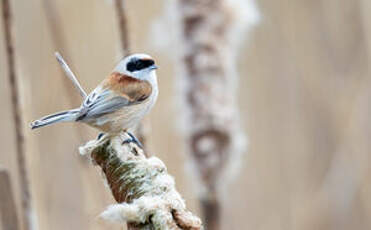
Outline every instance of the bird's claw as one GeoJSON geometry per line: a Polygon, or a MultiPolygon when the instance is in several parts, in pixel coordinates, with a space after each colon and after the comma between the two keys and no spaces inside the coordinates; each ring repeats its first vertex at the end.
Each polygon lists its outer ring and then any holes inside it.
{"type": "Polygon", "coordinates": [[[122,144],[134,143],[139,147],[143,149],[143,145],[141,143],[132,133],[128,132],[126,133],[131,137],[127,139],[125,140],[124,140],[122,144]]]}
{"type": "Polygon", "coordinates": [[[97,137],[97,140],[99,140],[106,134],[104,133],[99,133],[97,137]]]}

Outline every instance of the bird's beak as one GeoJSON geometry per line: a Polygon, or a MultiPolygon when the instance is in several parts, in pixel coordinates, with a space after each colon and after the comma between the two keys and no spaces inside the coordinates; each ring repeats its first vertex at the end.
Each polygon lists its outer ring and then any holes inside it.
{"type": "Polygon", "coordinates": [[[150,70],[154,70],[158,69],[158,66],[154,65],[150,67],[150,70]]]}

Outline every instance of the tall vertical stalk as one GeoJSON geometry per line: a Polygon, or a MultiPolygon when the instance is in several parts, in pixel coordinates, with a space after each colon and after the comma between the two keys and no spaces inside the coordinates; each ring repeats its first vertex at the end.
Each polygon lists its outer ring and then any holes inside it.
{"type": "MultiPolygon", "coordinates": [[[[124,0],[114,0],[114,6],[119,30],[121,47],[123,54],[123,56],[127,55],[131,53],[130,44],[129,33],[127,16],[126,11],[126,9],[124,5],[124,0]]],[[[139,125],[136,130],[136,135],[140,142],[145,146],[147,131],[148,122],[144,119],[139,125]]]]}
{"type": "Polygon", "coordinates": [[[10,0],[2,0],[2,8],[3,24],[6,48],[8,72],[9,85],[11,94],[11,101],[13,120],[15,128],[15,135],[16,151],[18,167],[18,173],[20,186],[22,211],[21,218],[24,225],[24,229],[29,230],[36,229],[36,223],[34,219],[35,214],[32,205],[30,189],[30,186],[26,164],[24,142],[24,135],[22,125],[21,109],[18,85],[17,82],[18,81],[16,73],[15,60],[15,45],[12,24],[13,21],[10,0]]]}
{"type": "Polygon", "coordinates": [[[20,230],[16,209],[15,202],[10,179],[9,172],[4,169],[0,168],[0,212],[2,227],[2,229],[7,230],[20,230]]]}
{"type": "Polygon", "coordinates": [[[120,36],[121,46],[124,55],[126,55],[130,53],[130,42],[128,34],[127,17],[123,4],[123,0],[114,0],[116,17],[117,17],[120,36]]]}

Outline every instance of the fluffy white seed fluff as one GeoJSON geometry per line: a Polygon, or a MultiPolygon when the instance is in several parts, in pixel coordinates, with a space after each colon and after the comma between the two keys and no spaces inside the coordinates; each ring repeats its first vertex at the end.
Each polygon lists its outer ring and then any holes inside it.
{"type": "MultiPolygon", "coordinates": [[[[183,210],[186,208],[185,203],[180,194],[176,191],[173,177],[168,174],[165,165],[159,158],[155,157],[147,158],[142,154],[133,155],[131,149],[133,145],[122,145],[123,140],[124,140],[128,137],[124,134],[116,137],[103,137],[107,139],[102,141],[102,139],[90,141],[84,146],[80,148],[80,153],[88,157],[89,157],[93,150],[104,144],[109,138],[110,144],[107,148],[113,149],[116,156],[123,161],[131,160],[136,162],[136,172],[140,174],[144,169],[146,173],[151,173],[151,170],[162,173],[155,174],[156,176],[148,178],[148,182],[141,185],[142,187],[138,189],[147,192],[138,198],[133,200],[130,204],[125,203],[110,205],[100,216],[105,219],[114,222],[123,223],[127,222],[144,223],[151,217],[151,222],[159,228],[155,229],[169,229],[169,224],[173,219],[171,214],[172,210],[183,210]]],[[[135,175],[128,175],[131,177],[135,177],[135,175]]]]}

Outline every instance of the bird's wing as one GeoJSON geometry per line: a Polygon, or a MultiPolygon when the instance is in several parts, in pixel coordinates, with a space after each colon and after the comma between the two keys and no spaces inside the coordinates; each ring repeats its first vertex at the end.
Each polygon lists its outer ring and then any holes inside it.
{"type": "Polygon", "coordinates": [[[86,120],[99,117],[117,111],[125,106],[129,106],[137,104],[143,101],[149,97],[152,91],[152,88],[150,82],[138,80],[130,77],[124,76],[128,79],[120,79],[120,82],[113,84],[110,82],[110,78],[100,87],[96,88],[92,93],[90,93],[84,102],[81,109],[81,114],[77,120],[86,120]]]}

